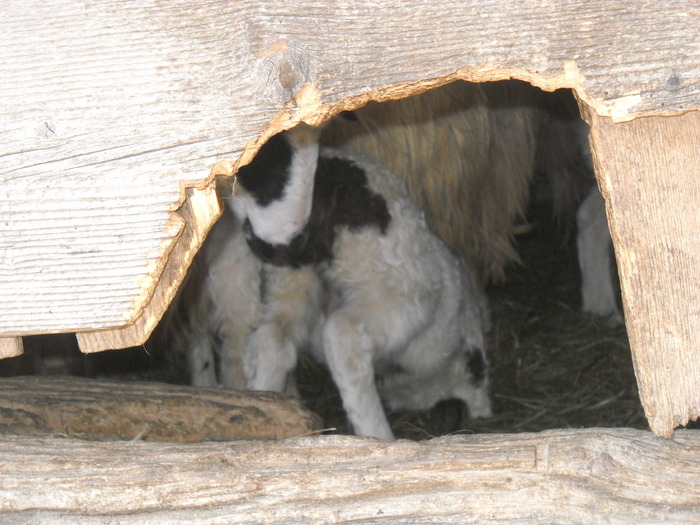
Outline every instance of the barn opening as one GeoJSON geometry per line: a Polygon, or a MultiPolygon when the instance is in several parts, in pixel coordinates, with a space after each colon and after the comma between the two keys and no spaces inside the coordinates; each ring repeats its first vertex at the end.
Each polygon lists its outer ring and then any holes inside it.
{"type": "MultiPolygon", "coordinates": [[[[404,412],[387,414],[398,438],[423,439],[456,432],[524,432],[555,428],[616,427],[648,428],[639,400],[627,339],[623,324],[581,312],[580,275],[577,256],[574,215],[554,217],[551,185],[538,171],[529,182],[524,216],[518,222],[513,241],[521,262],[506,265],[503,278],[485,283],[490,306],[492,326],[488,333],[488,350],[491,363],[494,416],[486,419],[465,419],[459,402],[443,402],[428,412],[404,412]]],[[[63,374],[131,380],[150,380],[181,384],[188,382],[185,358],[159,345],[157,332],[145,347],[86,355],[80,354],[71,335],[27,337],[24,356],[3,360],[2,375],[36,374],[63,374]]],[[[349,430],[338,392],[324,367],[305,357],[299,362],[299,390],[305,405],[323,418],[325,427],[342,434],[349,430]]],[[[523,89],[559,108],[575,106],[572,93],[563,90],[549,95],[518,82],[523,89]]],[[[577,203],[584,199],[582,188],[571,189],[577,203]]],[[[507,111],[506,101],[503,106],[490,108],[497,111],[507,111]]]]}

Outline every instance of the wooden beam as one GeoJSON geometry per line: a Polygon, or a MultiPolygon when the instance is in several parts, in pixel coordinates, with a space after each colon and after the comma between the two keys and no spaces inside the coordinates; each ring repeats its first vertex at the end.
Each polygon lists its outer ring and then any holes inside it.
{"type": "Polygon", "coordinates": [[[147,441],[174,442],[228,441],[242,439],[279,439],[309,434],[322,428],[320,417],[304,408],[297,398],[273,392],[243,392],[214,388],[205,388],[149,382],[135,382],[96,380],[74,377],[31,376],[27,377],[4,378],[0,386],[0,432],[36,436],[61,436],[95,440],[122,440],[139,439],[147,441]]]}
{"type": "Polygon", "coordinates": [[[32,522],[79,525],[100,522],[131,524],[178,522],[217,523],[329,523],[333,522],[452,523],[500,522],[505,523],[696,523],[700,509],[700,432],[679,431],[673,440],[659,439],[644,431],[591,429],[551,431],[534,434],[455,436],[424,442],[386,442],[346,436],[319,436],[271,442],[190,443],[185,445],[139,442],[97,442],[5,436],[0,439],[0,521],[9,525],[32,522]]]}
{"type": "Polygon", "coordinates": [[[23,348],[22,339],[19,337],[0,337],[0,359],[6,358],[15,357],[23,353],[23,348]]]}
{"type": "Polygon", "coordinates": [[[105,0],[75,3],[50,0],[43,2],[12,2],[0,18],[0,100],[9,101],[0,112],[0,218],[0,333],[6,336],[64,331],[113,330],[136,323],[159,280],[167,257],[180,232],[173,214],[185,200],[185,186],[205,187],[213,173],[232,173],[240,159],[247,160],[257,147],[256,139],[304,120],[316,123],[336,112],[376,100],[406,96],[457,78],[474,81],[520,78],[547,89],[570,86],[599,113],[621,121],[640,115],[679,113],[698,105],[700,60],[694,45],[700,38],[698,2],[641,0],[632,4],[589,1],[504,2],[491,0],[457,6],[451,0],[364,2],[348,4],[274,1],[161,3],[155,0],[118,4],[105,0]]]}
{"type": "Polygon", "coordinates": [[[620,124],[589,111],[587,117],[591,126],[591,138],[599,185],[607,203],[607,211],[618,263],[626,321],[641,401],[651,428],[656,434],[671,437],[674,428],[700,416],[700,187],[700,112],[695,111],[682,116],[669,118],[651,117],[620,124]]]}

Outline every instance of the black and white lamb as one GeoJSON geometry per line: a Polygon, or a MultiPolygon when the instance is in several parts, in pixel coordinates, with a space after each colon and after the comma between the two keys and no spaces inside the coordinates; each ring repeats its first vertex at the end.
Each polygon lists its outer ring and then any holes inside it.
{"type": "MultiPolygon", "coordinates": [[[[263,262],[258,276],[260,289],[259,321],[247,341],[243,361],[249,389],[289,390],[299,350],[307,348],[329,367],[355,434],[393,439],[380,398],[389,409],[428,409],[442,399],[462,399],[473,417],[490,416],[489,371],[482,328],[485,302],[472,273],[465,269],[447,246],[429,230],[423,215],[411,199],[402,181],[378,162],[351,152],[318,148],[313,130],[304,125],[268,140],[252,163],[241,169],[236,177],[244,190],[230,201],[253,253],[263,262]]],[[[209,274],[209,289],[218,293],[213,302],[219,314],[226,305],[240,300],[225,282],[233,276],[214,271],[209,274]]]]}

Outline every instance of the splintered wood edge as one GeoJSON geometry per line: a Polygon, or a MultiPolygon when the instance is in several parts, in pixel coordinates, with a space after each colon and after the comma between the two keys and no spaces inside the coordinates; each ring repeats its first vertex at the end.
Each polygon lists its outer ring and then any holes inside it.
{"type": "MultiPolygon", "coordinates": [[[[414,96],[458,80],[477,83],[506,80],[522,80],[545,91],[571,88],[582,106],[616,122],[623,122],[647,115],[629,113],[629,109],[637,103],[633,99],[606,101],[595,99],[588,95],[582,85],[585,79],[574,60],[564,61],[561,73],[550,78],[522,69],[507,69],[486,65],[480,68],[459,68],[452,74],[435,78],[381,87],[325,105],[322,93],[314,83],[306,84],[301,88],[258,136],[247,143],[238,159],[218,161],[212,168],[208,177],[203,180],[182,182],[185,197],[177,218],[182,221],[182,233],[164,256],[163,270],[152,288],[135,300],[135,321],[124,327],[76,334],[81,350],[86,353],[137,346],[144,344],[174,297],[195,255],[200,248],[208,232],[222,212],[221,204],[216,194],[216,178],[220,176],[234,177],[239,167],[249,163],[263,144],[272,136],[302,122],[315,126],[321,125],[339,113],[358,109],[371,102],[382,102],[414,96]]],[[[0,342],[0,358],[21,354],[21,342],[0,342]]],[[[653,113],[660,116],[669,116],[661,113],[653,113]]]]}
{"type": "MultiPolygon", "coordinates": [[[[560,89],[572,89],[579,100],[602,116],[608,116],[615,122],[622,122],[648,115],[639,113],[630,113],[629,109],[635,105],[636,97],[625,97],[611,101],[590,97],[582,85],[586,77],[580,73],[576,60],[568,60],[563,62],[561,74],[549,77],[523,69],[497,67],[493,65],[485,65],[479,68],[457,68],[452,74],[410,82],[384,86],[355,95],[351,95],[331,103],[324,103],[323,94],[315,83],[305,84],[287,103],[284,107],[270,122],[269,126],[255,138],[248,142],[239,158],[235,161],[225,160],[217,162],[212,169],[209,177],[203,184],[210,184],[216,176],[234,176],[239,167],[249,163],[263,144],[273,135],[291,128],[302,122],[315,126],[321,125],[341,112],[357,110],[372,102],[386,102],[418,95],[457,81],[480,83],[508,80],[521,80],[545,91],[551,92],[560,89]]],[[[672,115],[654,111],[653,115],[666,116],[672,115]]]]}
{"type": "MultiPolygon", "coordinates": [[[[418,95],[457,81],[480,83],[507,80],[522,80],[545,91],[554,91],[558,89],[573,89],[581,100],[603,114],[610,115],[609,111],[599,103],[586,95],[581,85],[584,79],[574,60],[564,62],[562,74],[550,78],[521,69],[508,69],[485,66],[481,68],[458,68],[453,74],[377,88],[355,95],[351,95],[333,103],[324,103],[322,93],[314,83],[304,85],[270,122],[269,126],[256,137],[247,143],[240,157],[236,161],[222,160],[214,165],[208,178],[203,184],[212,184],[217,175],[233,177],[239,168],[249,163],[263,144],[272,136],[293,127],[302,122],[314,126],[321,125],[340,113],[359,109],[371,102],[386,102],[418,95]]],[[[624,121],[642,115],[620,116],[624,121]]]]}
{"type": "Polygon", "coordinates": [[[200,188],[190,188],[186,190],[186,197],[181,207],[177,212],[176,219],[182,222],[181,233],[164,257],[161,265],[162,269],[150,296],[142,305],[136,305],[140,312],[134,323],[118,328],[77,334],[78,343],[82,352],[89,353],[111,349],[120,349],[144,344],[159,321],[174,297],[194,257],[202,245],[208,232],[222,213],[222,205],[217,195],[215,185],[210,184],[200,188]]]}

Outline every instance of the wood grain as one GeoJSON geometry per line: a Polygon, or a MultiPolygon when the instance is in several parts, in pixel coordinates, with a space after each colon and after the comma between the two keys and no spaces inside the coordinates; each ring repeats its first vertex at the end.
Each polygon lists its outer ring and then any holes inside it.
{"type": "Polygon", "coordinates": [[[121,382],[69,377],[30,377],[5,378],[0,385],[0,433],[40,437],[59,436],[102,441],[137,439],[152,442],[176,442],[183,443],[248,439],[278,439],[308,434],[321,429],[321,418],[302,407],[298,399],[281,394],[269,392],[243,392],[213,388],[203,388],[148,382],[121,382]]]}
{"type": "Polygon", "coordinates": [[[152,1],[121,3],[98,0],[79,3],[49,2],[9,2],[0,19],[0,206],[0,333],[8,336],[44,332],[120,329],[136,322],[161,277],[180,278],[164,270],[182,226],[172,214],[185,200],[185,186],[205,187],[213,173],[232,173],[240,158],[249,159],[259,138],[304,119],[313,122],[369,101],[404,96],[457,78],[479,81],[518,77],[545,88],[571,87],[598,112],[620,121],[646,114],[675,114],[697,106],[700,92],[700,57],[697,50],[700,3],[693,1],[614,3],[599,1],[503,2],[492,0],[461,4],[446,0],[428,2],[264,2],[152,1]]]}
{"type": "Polygon", "coordinates": [[[593,113],[588,115],[599,184],[606,200],[610,227],[614,242],[620,277],[626,321],[641,400],[651,428],[656,434],[670,436],[674,428],[700,416],[700,293],[700,235],[700,112],[695,111],[682,116],[669,118],[649,117],[618,125],[593,113]]]}
{"type": "Polygon", "coordinates": [[[76,334],[81,350],[86,353],[125,347],[139,346],[145,343],[177,292],[177,287],[183,280],[194,257],[201,247],[209,230],[223,210],[214,185],[208,185],[202,189],[190,188],[186,190],[187,197],[176,216],[182,224],[182,231],[177,243],[172,245],[173,250],[168,256],[161,274],[156,282],[152,298],[138,298],[138,304],[144,309],[135,322],[125,327],[76,334]]]}
{"type": "Polygon", "coordinates": [[[191,522],[202,524],[227,523],[330,523],[358,521],[376,523],[612,523],[697,523],[700,506],[700,432],[680,431],[673,440],[660,439],[640,430],[555,430],[536,434],[456,436],[421,443],[402,441],[391,443],[346,436],[320,436],[270,442],[199,443],[186,445],[139,442],[96,442],[4,436],[0,445],[0,521],[9,525],[32,522],[76,524],[98,523],[145,524],[191,522]]]}
{"type": "Polygon", "coordinates": [[[0,337],[0,359],[5,358],[14,357],[23,354],[23,346],[21,338],[4,337],[0,337]]]}

